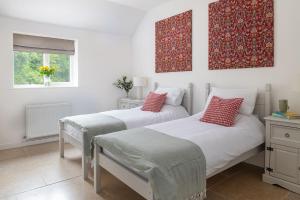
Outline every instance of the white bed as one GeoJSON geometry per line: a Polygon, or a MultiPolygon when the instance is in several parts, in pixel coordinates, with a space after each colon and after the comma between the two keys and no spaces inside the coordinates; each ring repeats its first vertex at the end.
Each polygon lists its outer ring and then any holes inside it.
{"type": "Polygon", "coordinates": [[[203,113],[199,113],[190,117],[169,122],[146,126],[146,128],[152,129],[165,134],[175,137],[188,140],[199,146],[202,150],[205,156],[207,164],[206,171],[208,177],[224,167],[231,161],[236,159],[241,155],[259,146],[264,143],[264,126],[260,120],[255,116],[240,115],[238,116],[234,127],[226,127],[218,125],[201,122],[200,119],[203,113]]]}
{"type": "MultiPolygon", "coordinates": [[[[123,121],[126,125],[127,129],[135,128],[150,125],[148,124],[153,124],[165,122],[170,121],[177,119],[188,117],[189,115],[185,108],[182,106],[180,106],[164,105],[161,111],[157,113],[144,111],[141,110],[141,107],[131,108],[133,109],[120,110],[116,110],[101,112],[101,114],[103,114],[114,117],[123,121]]],[[[80,142],[82,142],[82,134],[81,130],[69,124],[64,124],[64,131],[68,133],[69,135],[70,136],[74,138],[80,142]]]]}
{"type": "MultiPolygon", "coordinates": [[[[135,128],[153,124],[165,122],[187,117],[192,113],[193,85],[189,84],[186,88],[182,103],[180,106],[164,105],[161,111],[157,113],[145,111],[142,111],[140,107],[124,110],[116,110],[101,112],[101,114],[111,116],[122,121],[126,124],[127,129],[135,128]]],[[[82,162],[83,176],[86,181],[88,178],[88,165],[90,161],[90,156],[85,154],[83,150],[84,149],[82,144],[83,138],[84,130],[78,128],[72,125],[67,123],[60,122],[60,132],[59,136],[60,146],[60,155],[62,159],[64,156],[64,145],[65,141],[70,143],[78,148],[82,149],[82,162]]],[[[154,89],[158,88],[158,83],[155,83],[154,89]]]]}
{"type": "MultiPolygon", "coordinates": [[[[266,85],[266,91],[261,95],[259,95],[255,109],[255,115],[251,115],[249,116],[240,114],[236,119],[236,123],[234,127],[225,127],[217,125],[200,122],[201,113],[195,115],[187,118],[148,126],[146,127],[166,134],[180,138],[189,140],[201,147],[207,161],[206,172],[207,178],[211,177],[257,154],[263,150],[264,136],[264,125],[260,120],[265,116],[269,115],[271,111],[270,107],[271,107],[270,99],[271,95],[271,89],[270,85],[266,85]]],[[[145,177],[142,177],[131,169],[125,166],[121,163],[109,152],[102,148],[96,147],[95,150],[94,185],[96,193],[100,192],[100,166],[107,170],[145,198],[151,200],[153,199],[153,195],[151,187],[148,181],[145,177]]],[[[208,97],[210,87],[208,83],[206,93],[208,97]]]]}

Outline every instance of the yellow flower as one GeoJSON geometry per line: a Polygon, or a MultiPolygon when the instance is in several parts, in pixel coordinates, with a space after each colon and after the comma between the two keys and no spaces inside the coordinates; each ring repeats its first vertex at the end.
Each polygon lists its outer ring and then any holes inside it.
{"type": "Polygon", "coordinates": [[[43,75],[50,76],[55,74],[56,69],[55,67],[45,66],[40,66],[39,69],[40,74],[43,75]]]}
{"type": "Polygon", "coordinates": [[[46,71],[44,72],[50,71],[50,67],[48,66],[40,66],[39,69],[41,71],[46,71]]]}

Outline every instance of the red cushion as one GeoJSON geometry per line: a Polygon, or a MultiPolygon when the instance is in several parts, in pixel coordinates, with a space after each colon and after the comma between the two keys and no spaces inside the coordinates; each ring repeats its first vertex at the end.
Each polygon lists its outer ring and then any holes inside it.
{"type": "Polygon", "coordinates": [[[216,124],[228,127],[230,127],[234,125],[235,119],[238,113],[242,103],[244,99],[243,98],[225,99],[224,99],[214,96],[211,100],[211,101],[208,107],[203,116],[200,120],[204,122],[216,124]]]}
{"type": "Polygon", "coordinates": [[[142,108],[143,111],[160,112],[161,109],[164,104],[166,99],[167,93],[162,94],[158,94],[156,93],[150,92],[148,96],[146,98],[142,108]]]}

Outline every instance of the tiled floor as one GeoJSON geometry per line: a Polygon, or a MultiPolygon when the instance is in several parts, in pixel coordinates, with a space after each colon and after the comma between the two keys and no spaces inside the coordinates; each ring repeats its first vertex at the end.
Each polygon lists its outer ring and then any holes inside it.
{"type": "MultiPolygon", "coordinates": [[[[103,190],[100,196],[94,193],[92,184],[83,181],[81,175],[81,163],[80,152],[68,144],[66,150],[66,159],[60,159],[58,155],[58,143],[46,144],[5,151],[0,151],[0,200],[142,200],[144,199],[115,178],[106,172],[103,177],[103,190]]],[[[266,184],[261,181],[262,169],[252,166],[244,164],[240,164],[208,180],[208,200],[300,200],[300,196],[279,187],[266,184]]]]}

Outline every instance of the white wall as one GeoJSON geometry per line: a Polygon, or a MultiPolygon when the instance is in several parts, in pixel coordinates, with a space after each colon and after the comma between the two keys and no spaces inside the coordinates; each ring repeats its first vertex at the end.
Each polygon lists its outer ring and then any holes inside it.
{"type": "Polygon", "coordinates": [[[142,21],[133,38],[134,75],[138,75],[150,77],[152,81],[159,81],[163,83],[171,85],[174,83],[183,83],[193,82],[195,85],[194,112],[200,111],[204,103],[204,86],[207,81],[213,83],[217,86],[232,87],[249,87],[251,86],[258,87],[262,90],[266,83],[272,83],[274,94],[274,109],[277,109],[277,100],[281,98],[288,98],[292,109],[300,112],[299,94],[293,92],[289,89],[296,81],[300,79],[300,53],[299,49],[300,45],[300,15],[299,10],[300,4],[300,0],[275,0],[275,68],[269,68],[247,69],[211,71],[208,70],[208,3],[215,0],[179,0],[172,1],[154,9],[149,12],[142,21]],[[160,20],[191,9],[193,10],[193,72],[184,72],[157,74],[155,72],[155,22],[160,20]]]}
{"type": "Polygon", "coordinates": [[[102,34],[99,33],[51,25],[0,17],[0,149],[9,146],[21,143],[22,139],[25,134],[25,105],[35,103],[59,102],[64,101],[71,102],[73,106],[73,110],[74,114],[88,113],[116,108],[117,98],[123,95],[120,91],[112,86],[112,83],[123,74],[130,74],[132,65],[132,57],[131,38],[127,37],[102,34]],[[79,84],[79,88],[59,88],[37,89],[12,89],[13,77],[13,66],[12,33],[14,32],[29,33],[57,37],[74,39],[78,39],[78,54],[79,84]]]}

